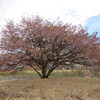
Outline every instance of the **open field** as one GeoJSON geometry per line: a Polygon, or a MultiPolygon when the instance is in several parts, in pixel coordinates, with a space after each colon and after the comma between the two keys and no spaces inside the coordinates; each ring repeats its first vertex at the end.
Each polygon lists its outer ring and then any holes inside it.
{"type": "Polygon", "coordinates": [[[100,100],[100,77],[94,77],[93,75],[90,77],[84,77],[85,71],[81,72],[76,72],[75,70],[73,74],[71,70],[67,70],[62,71],[60,70],[56,70],[51,74],[49,79],[40,79],[38,75],[32,70],[25,70],[21,72],[19,71],[16,73],[11,74],[10,72],[0,72],[0,100],[100,100]]]}
{"type": "Polygon", "coordinates": [[[6,82],[1,82],[0,85],[0,100],[100,100],[100,78],[93,78],[75,77],[69,77],[65,78],[57,78],[41,79],[37,78],[31,79],[18,80],[6,82]]]}

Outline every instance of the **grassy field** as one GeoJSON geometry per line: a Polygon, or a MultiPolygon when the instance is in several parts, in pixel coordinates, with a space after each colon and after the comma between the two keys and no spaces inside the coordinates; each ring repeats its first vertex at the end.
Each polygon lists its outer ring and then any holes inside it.
{"type": "Polygon", "coordinates": [[[100,79],[98,78],[93,78],[75,77],[68,77],[66,78],[58,78],[40,79],[38,78],[32,79],[18,80],[6,82],[1,82],[0,85],[0,100],[100,100],[100,79]]]}
{"type": "Polygon", "coordinates": [[[94,75],[91,75],[91,77],[84,77],[85,71],[81,72],[74,71],[74,73],[71,73],[73,72],[69,70],[67,71],[56,70],[50,75],[49,79],[40,79],[38,75],[32,70],[25,70],[22,72],[19,71],[19,72],[12,74],[9,72],[1,72],[0,75],[0,100],[100,100],[100,77],[94,77],[94,75]]]}

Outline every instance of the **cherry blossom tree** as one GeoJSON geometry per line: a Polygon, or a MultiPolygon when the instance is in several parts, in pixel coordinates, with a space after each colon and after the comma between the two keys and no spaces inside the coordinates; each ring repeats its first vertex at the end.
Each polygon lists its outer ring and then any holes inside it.
{"type": "Polygon", "coordinates": [[[4,27],[3,28],[1,32],[2,37],[0,43],[1,54],[0,58],[0,62],[2,67],[6,66],[10,66],[8,68],[8,70],[14,70],[18,67],[17,66],[23,65],[27,65],[33,68],[38,74],[41,78],[48,78],[51,73],[59,66],[62,65],[62,66],[65,65],[80,64],[90,66],[96,62],[97,61],[96,57],[98,56],[99,59],[98,53],[100,52],[100,40],[97,36],[97,33],[95,33],[91,35],[88,34],[87,30],[80,26],[81,25],[75,26],[74,26],[71,24],[65,24],[59,20],[52,22],[43,19],[38,16],[33,16],[27,18],[23,17],[21,21],[19,23],[15,24],[14,21],[8,21],[4,27]],[[37,66],[39,69],[38,71],[36,67],[33,66],[37,66]],[[95,53],[98,52],[97,54],[95,53]]]}

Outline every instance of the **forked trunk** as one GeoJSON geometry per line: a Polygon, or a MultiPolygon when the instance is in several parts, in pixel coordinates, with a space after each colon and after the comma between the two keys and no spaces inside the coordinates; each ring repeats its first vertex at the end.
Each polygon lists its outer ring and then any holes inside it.
{"type": "Polygon", "coordinates": [[[43,79],[44,78],[48,78],[48,75],[46,74],[47,72],[46,71],[48,70],[45,69],[41,71],[43,72],[42,73],[41,78],[43,79]]]}

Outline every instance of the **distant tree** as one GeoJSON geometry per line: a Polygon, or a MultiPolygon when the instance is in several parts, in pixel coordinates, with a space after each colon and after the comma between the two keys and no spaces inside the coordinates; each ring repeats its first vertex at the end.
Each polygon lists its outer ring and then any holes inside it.
{"type": "Polygon", "coordinates": [[[100,51],[100,42],[99,44],[100,39],[96,37],[96,33],[92,35],[89,35],[86,29],[84,29],[80,26],[74,26],[71,24],[64,24],[60,21],[51,22],[46,20],[41,19],[39,16],[33,16],[29,18],[27,18],[23,17],[21,21],[17,24],[16,24],[12,21],[7,22],[5,26],[2,30],[1,33],[2,37],[0,42],[1,56],[0,61],[2,66],[9,66],[8,69],[9,70],[16,69],[18,65],[27,65],[33,68],[38,74],[41,78],[48,78],[48,76],[52,73],[54,69],[61,65],[70,65],[75,64],[90,65],[95,61],[96,57],[95,53],[100,51]],[[38,66],[39,70],[38,71],[36,67],[33,66],[38,66]]]}

